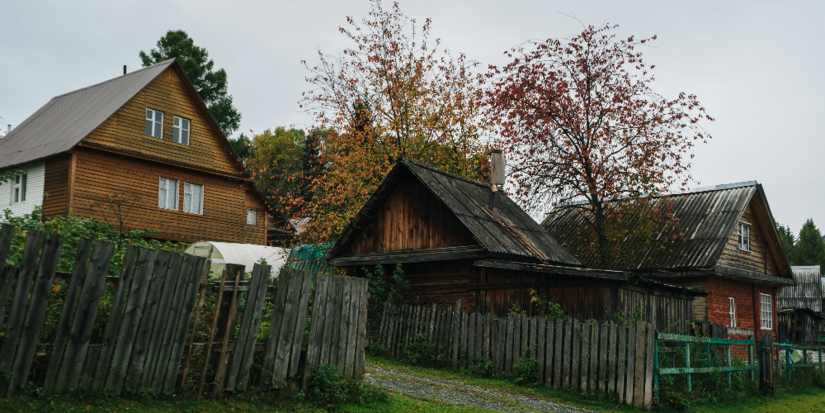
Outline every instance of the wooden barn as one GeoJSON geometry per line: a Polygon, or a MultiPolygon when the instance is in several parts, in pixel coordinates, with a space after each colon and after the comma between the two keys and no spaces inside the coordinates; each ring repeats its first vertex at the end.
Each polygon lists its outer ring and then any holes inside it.
{"type": "Polygon", "coordinates": [[[397,163],[328,253],[327,260],[331,266],[346,268],[356,276],[381,264],[389,271],[400,262],[412,287],[405,293],[407,301],[424,305],[453,306],[460,298],[463,309],[504,316],[515,306],[532,315],[538,312],[531,291],[537,296],[560,305],[565,314],[578,319],[611,319],[617,312],[629,316],[635,312],[654,322],[661,328],[675,321],[690,319],[693,297],[704,295],[704,291],[671,285],[620,271],[587,269],[504,193],[492,190],[491,185],[470,180],[414,161],[406,160],[397,163]]]}
{"type": "Polygon", "coordinates": [[[779,342],[784,342],[789,339],[792,344],[816,343],[824,319],[822,315],[822,286],[820,265],[814,266],[791,266],[796,285],[782,288],[777,295],[778,329],[778,336],[779,342]]]}
{"type": "MultiPolygon", "coordinates": [[[[661,196],[669,202],[672,213],[678,220],[676,230],[684,234],[681,241],[671,242],[671,233],[659,234],[643,240],[628,240],[617,246],[633,252],[635,258],[607,265],[609,269],[633,272],[641,276],[665,282],[710,291],[706,297],[698,297],[694,302],[691,320],[722,324],[739,330],[742,335],[770,333],[777,337],[776,295],[780,288],[794,285],[792,272],[780,243],[773,218],[763,188],[755,181],[700,188],[661,196]]],[[[591,241],[584,230],[587,211],[574,204],[552,210],[542,224],[552,236],[587,265],[601,266],[587,247],[591,241]]]]}

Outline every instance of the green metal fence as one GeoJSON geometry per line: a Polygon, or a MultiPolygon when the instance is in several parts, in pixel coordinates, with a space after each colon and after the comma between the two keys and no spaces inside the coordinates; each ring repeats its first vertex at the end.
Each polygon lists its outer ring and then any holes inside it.
{"type": "Polygon", "coordinates": [[[711,397],[720,392],[720,379],[727,382],[727,390],[730,391],[734,386],[734,373],[739,372],[752,372],[744,376],[737,377],[737,383],[745,379],[755,383],[758,379],[758,362],[756,356],[756,343],[751,335],[745,340],[739,340],[661,333],[657,333],[654,356],[654,388],[658,395],[660,388],[660,380],[665,379],[669,390],[691,395],[698,395],[702,398],[711,397]],[[746,348],[747,360],[731,358],[731,346],[742,346],[746,348]],[[695,385],[698,378],[700,384],[699,388],[695,385]]]}
{"type": "Polygon", "coordinates": [[[772,345],[784,354],[784,365],[787,383],[792,383],[793,373],[793,369],[804,368],[819,368],[821,372],[825,367],[822,356],[825,346],[821,345],[805,345],[791,344],[787,339],[785,343],[775,343],[772,345]],[[797,350],[801,350],[802,354],[800,358],[800,362],[793,362],[792,356],[797,350]],[[813,362],[812,357],[815,353],[817,356],[817,362],[813,362]]]}

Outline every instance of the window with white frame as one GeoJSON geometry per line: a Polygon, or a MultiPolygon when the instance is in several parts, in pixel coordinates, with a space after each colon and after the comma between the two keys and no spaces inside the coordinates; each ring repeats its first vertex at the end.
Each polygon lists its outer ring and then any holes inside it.
{"type": "Polygon", "coordinates": [[[11,203],[14,204],[25,202],[26,198],[27,184],[27,174],[25,173],[15,175],[14,180],[12,187],[11,199],[11,203]]]}
{"type": "Polygon", "coordinates": [[[729,326],[732,327],[737,327],[736,312],[736,307],[735,298],[733,297],[729,297],[729,308],[730,322],[729,326]]]}
{"type": "Polygon", "coordinates": [[[766,330],[772,330],[772,318],[773,310],[772,301],[772,296],[767,294],[760,294],[761,313],[761,329],[766,330]]]}
{"type": "Polygon", "coordinates": [[[146,108],[146,115],[145,134],[148,136],[152,136],[158,138],[162,138],[163,112],[157,110],[146,108]]]}
{"type": "Polygon", "coordinates": [[[160,177],[159,181],[158,204],[159,208],[171,210],[178,210],[178,180],[168,178],[160,177]]]}
{"type": "Polygon", "coordinates": [[[191,183],[184,183],[184,194],[183,211],[188,213],[199,214],[203,214],[203,185],[191,183]]]}
{"type": "Polygon", "coordinates": [[[750,251],[750,245],[749,234],[750,224],[743,222],[739,222],[738,227],[738,246],[739,250],[750,251]]]}
{"type": "Polygon", "coordinates": [[[248,209],[247,212],[247,224],[250,225],[257,225],[257,213],[258,211],[254,209],[248,209]]]}
{"type": "Polygon", "coordinates": [[[189,145],[190,125],[190,120],[176,116],[173,119],[173,142],[178,143],[185,145],[189,145]]]}

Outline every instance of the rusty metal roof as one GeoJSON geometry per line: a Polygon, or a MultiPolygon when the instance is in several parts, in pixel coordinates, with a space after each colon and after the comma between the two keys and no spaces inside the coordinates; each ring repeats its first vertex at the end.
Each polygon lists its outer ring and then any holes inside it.
{"type": "Polygon", "coordinates": [[[412,175],[420,182],[458,218],[488,254],[495,256],[525,261],[576,266],[581,266],[580,262],[564,248],[533,219],[503,192],[494,192],[495,201],[493,210],[489,209],[489,202],[492,191],[490,185],[467,179],[415,161],[405,160],[397,163],[346,230],[328,255],[327,260],[342,253],[346,246],[360,231],[377,211],[381,204],[382,194],[389,194],[405,176],[412,175]]]}
{"type": "Polygon", "coordinates": [[[783,287],[777,295],[777,309],[808,309],[818,312],[822,312],[822,289],[821,272],[819,264],[814,266],[795,266],[791,267],[796,285],[794,286],[783,287]]]}
{"type": "Polygon", "coordinates": [[[119,109],[161,73],[174,63],[176,59],[170,59],[159,63],[95,85],[87,87],[55,97],[0,140],[0,169],[41,159],[70,150],[72,148],[119,109]]]}
{"type": "MultiPolygon", "coordinates": [[[[548,214],[542,224],[552,236],[586,265],[621,270],[674,270],[694,268],[709,268],[715,266],[747,206],[756,195],[764,205],[766,220],[774,224],[761,185],[754,181],[699,188],[695,190],[662,195],[671,202],[671,211],[678,220],[678,229],[684,233],[684,241],[671,242],[671,234],[655,234],[645,239],[622,241],[621,250],[632,251],[633,256],[606,266],[599,264],[596,248],[589,248],[592,241],[585,217],[589,212],[579,204],[572,204],[556,208],[548,214]]],[[[777,266],[790,277],[790,270],[783,252],[781,258],[777,262],[777,266]]]]}

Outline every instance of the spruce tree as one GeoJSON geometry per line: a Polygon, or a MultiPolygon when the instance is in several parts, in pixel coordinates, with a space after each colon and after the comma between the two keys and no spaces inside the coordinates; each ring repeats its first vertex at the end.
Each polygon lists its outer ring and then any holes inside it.
{"type": "Polygon", "coordinates": [[[819,265],[825,269],[825,242],[823,242],[821,231],[815,225],[812,219],[808,219],[801,229],[799,236],[794,249],[795,265],[819,265]]]}

